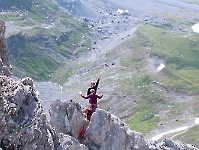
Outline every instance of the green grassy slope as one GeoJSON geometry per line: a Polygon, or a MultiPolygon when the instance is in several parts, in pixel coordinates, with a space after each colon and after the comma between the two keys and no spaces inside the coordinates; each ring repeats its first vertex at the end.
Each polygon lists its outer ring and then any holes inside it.
{"type": "Polygon", "coordinates": [[[82,68],[89,69],[88,72],[83,73],[81,77],[77,77],[77,82],[73,81],[70,85],[67,85],[67,90],[80,90],[86,88],[84,83],[89,83],[90,80],[100,74],[102,75],[102,81],[100,84],[100,94],[104,94],[105,96],[102,101],[99,102],[100,107],[113,113],[118,116],[125,112],[127,114],[121,118],[134,129],[146,135],[156,128],[166,127],[169,123],[173,127],[179,126],[187,121],[186,114],[187,113],[197,116],[198,111],[197,107],[198,95],[198,86],[199,84],[197,76],[198,72],[198,53],[199,45],[193,43],[198,43],[197,34],[186,32],[177,32],[165,29],[160,26],[144,25],[139,27],[135,34],[134,38],[128,40],[117,46],[106,53],[98,56],[97,62],[74,62],[68,63],[70,70],[59,69],[60,73],[56,74],[61,81],[58,82],[64,81],[64,77],[69,77],[75,75],[82,68]],[[156,58],[164,60],[166,67],[159,72],[152,70],[150,66],[154,64],[147,60],[156,58]],[[103,66],[101,65],[108,62],[109,66],[103,66]],[[115,65],[110,64],[115,63],[115,65]]]}
{"type": "MultiPolygon", "coordinates": [[[[180,92],[187,93],[185,94],[198,96],[199,81],[197,77],[199,70],[198,62],[199,50],[198,40],[195,33],[186,37],[187,33],[174,33],[157,27],[151,26],[143,26],[138,29],[137,33],[137,38],[127,43],[126,44],[136,51],[140,51],[141,56],[142,54],[142,60],[148,54],[151,56],[155,56],[165,60],[166,62],[166,68],[163,69],[161,74],[147,73],[141,77],[138,81],[134,80],[134,85],[135,85],[140,86],[144,85],[146,89],[142,88],[138,89],[139,94],[143,102],[137,107],[139,113],[136,114],[127,120],[127,123],[131,125],[134,128],[143,133],[146,131],[142,131],[144,124],[148,124],[147,126],[151,128],[156,127],[150,125],[150,121],[157,125],[159,119],[154,119],[157,118],[152,116],[155,114],[155,111],[160,111],[170,103],[163,95],[162,92],[158,93],[156,89],[161,87],[166,90],[167,89],[172,90],[176,90],[180,92]],[[163,84],[152,85],[154,80],[158,81],[163,84]],[[158,110],[158,105],[162,108],[158,110]],[[145,49],[150,49],[150,52],[145,49]],[[144,44],[146,46],[140,46],[144,44]],[[156,90],[156,92],[150,92],[156,90]],[[153,103],[151,102],[153,99],[153,103]]],[[[183,108],[184,104],[182,104],[181,112],[174,110],[178,108],[172,107],[169,111],[175,113],[182,113],[187,108],[183,108]]],[[[193,107],[195,103],[192,102],[193,107]]],[[[137,63],[143,63],[141,61],[137,63]]],[[[125,64],[131,64],[129,62],[125,64]]],[[[194,111],[198,111],[195,108],[194,111]]]]}
{"type": "Polygon", "coordinates": [[[27,7],[24,6],[24,9],[13,12],[7,12],[6,14],[2,13],[1,18],[4,19],[6,23],[10,21],[14,22],[15,26],[19,26],[24,29],[18,33],[14,32],[10,34],[8,40],[10,40],[12,44],[12,49],[8,49],[9,56],[13,67],[13,71],[14,75],[20,77],[29,76],[36,80],[41,81],[45,81],[51,79],[51,74],[56,71],[58,67],[65,63],[69,59],[73,56],[76,56],[83,51],[87,50],[87,48],[91,46],[90,40],[86,36],[86,28],[84,24],[72,18],[72,16],[67,13],[60,10],[58,6],[51,1],[47,0],[41,1],[35,0],[27,7]],[[84,36],[84,38],[81,37],[84,36]]]}
{"type": "Polygon", "coordinates": [[[164,71],[165,76],[164,81],[168,86],[170,88],[176,88],[180,89],[189,90],[190,95],[191,94],[197,94],[198,83],[197,75],[199,72],[199,62],[198,58],[199,54],[199,49],[198,39],[196,38],[196,34],[191,35],[187,36],[187,33],[183,33],[181,34],[169,32],[162,29],[149,26],[150,27],[145,27],[141,28],[138,32],[140,38],[145,39],[146,39],[145,43],[151,47],[151,52],[150,50],[151,55],[156,55],[165,60],[166,60],[167,66],[165,70],[164,71]],[[170,78],[165,78],[168,76],[170,78]]]}

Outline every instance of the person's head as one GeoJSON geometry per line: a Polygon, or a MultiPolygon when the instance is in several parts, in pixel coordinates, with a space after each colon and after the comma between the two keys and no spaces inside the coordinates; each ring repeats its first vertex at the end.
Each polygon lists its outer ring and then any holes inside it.
{"type": "Polygon", "coordinates": [[[95,93],[95,90],[94,89],[90,89],[91,94],[92,93],[95,93]]]}
{"type": "Polygon", "coordinates": [[[91,83],[91,87],[95,86],[95,82],[93,81],[91,81],[90,85],[91,83]]]}

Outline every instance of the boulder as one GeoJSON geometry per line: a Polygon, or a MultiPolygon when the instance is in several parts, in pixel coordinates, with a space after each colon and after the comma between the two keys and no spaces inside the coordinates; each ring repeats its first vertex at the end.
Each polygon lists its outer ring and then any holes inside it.
{"type": "Polygon", "coordinates": [[[0,101],[0,146],[4,149],[22,149],[26,150],[31,149],[35,150],[40,149],[52,149],[52,147],[48,141],[51,137],[49,135],[49,131],[47,128],[47,121],[46,117],[43,113],[42,107],[40,101],[38,100],[37,93],[34,88],[34,86],[26,85],[20,82],[17,82],[10,78],[5,76],[0,76],[0,96],[1,94],[0,101]]]}
{"type": "Polygon", "coordinates": [[[57,101],[51,104],[49,113],[50,115],[50,117],[51,125],[56,128],[56,129],[59,133],[63,133],[68,134],[72,136],[77,139],[78,139],[80,131],[83,129],[84,123],[84,119],[81,106],[80,104],[72,100],[71,100],[64,102],[59,101],[61,100],[57,100],[57,101]]]}
{"type": "Polygon", "coordinates": [[[70,136],[66,134],[61,134],[59,135],[60,141],[60,143],[63,149],[64,150],[89,150],[89,148],[83,144],[80,144],[78,140],[73,137],[70,136]]]}
{"type": "Polygon", "coordinates": [[[91,121],[86,131],[86,136],[88,144],[89,142],[89,147],[93,150],[117,150],[115,149],[122,150],[146,150],[150,149],[148,144],[142,135],[142,134],[137,132],[132,129],[118,118],[103,110],[99,109],[97,109],[97,110],[93,115],[91,119],[91,121]]]}

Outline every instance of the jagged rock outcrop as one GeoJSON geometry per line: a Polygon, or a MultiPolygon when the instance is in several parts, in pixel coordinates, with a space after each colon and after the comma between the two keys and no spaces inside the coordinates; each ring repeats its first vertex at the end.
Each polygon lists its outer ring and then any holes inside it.
{"type": "MultiPolygon", "coordinates": [[[[43,113],[43,109],[41,105],[41,101],[38,98],[38,94],[35,90],[33,82],[30,78],[26,78],[15,82],[12,78],[4,76],[0,76],[0,137],[0,148],[4,149],[13,150],[47,150],[53,149],[56,150],[89,150],[85,145],[79,143],[75,138],[65,134],[57,134],[56,130],[51,127],[47,121],[47,116],[43,113]]],[[[59,118],[59,116],[56,117],[59,118]]]]}
{"type": "Polygon", "coordinates": [[[59,134],[60,142],[60,144],[63,150],[88,150],[90,149],[86,146],[82,144],[80,144],[78,140],[73,137],[70,136],[66,134],[59,134]]]}
{"type": "Polygon", "coordinates": [[[5,23],[4,21],[0,19],[0,75],[3,75],[9,77],[11,76],[11,68],[12,70],[10,63],[9,58],[8,60],[8,55],[6,51],[6,47],[5,32],[6,28],[5,23]]]}
{"type": "Polygon", "coordinates": [[[68,134],[78,139],[80,130],[83,128],[84,122],[84,118],[82,114],[82,109],[80,104],[72,100],[70,100],[66,102],[62,102],[59,100],[57,100],[57,101],[51,104],[50,115],[51,121],[51,125],[55,127],[58,132],[68,134]]]}
{"type": "Polygon", "coordinates": [[[134,150],[146,150],[150,149],[148,144],[142,135],[142,134],[137,132],[132,129],[126,124],[116,117],[110,114],[110,113],[100,109],[98,109],[93,115],[90,123],[86,131],[86,136],[88,140],[89,146],[91,149],[96,150],[117,150],[115,149],[129,150],[133,149],[134,150]]]}
{"type": "Polygon", "coordinates": [[[0,76],[0,89],[1,87],[0,94],[1,94],[0,101],[0,142],[0,146],[4,149],[44,149],[48,150],[53,148],[49,141],[51,137],[49,135],[49,131],[47,128],[46,116],[43,113],[42,107],[40,101],[38,100],[37,93],[34,88],[32,80],[28,78],[21,80],[17,82],[10,78],[5,76],[0,76]]]}
{"type": "MultiPolygon", "coordinates": [[[[61,136],[60,141],[66,143],[72,147],[69,148],[74,149],[74,147],[78,149],[103,150],[134,150],[165,150],[169,149],[174,150],[184,149],[195,150],[199,150],[192,145],[180,142],[175,142],[169,139],[164,139],[161,143],[153,142],[147,142],[144,138],[141,133],[136,132],[118,118],[114,116],[108,112],[101,109],[97,109],[95,113],[92,116],[91,120],[88,125],[85,126],[85,119],[83,118],[84,108],[78,103],[72,100],[64,101],[65,102],[58,100],[51,104],[50,115],[51,124],[52,124],[59,134],[61,136]],[[78,138],[78,133],[80,134],[81,129],[83,129],[86,128],[86,131],[83,140],[78,138]],[[79,145],[77,139],[85,145],[79,145]]],[[[62,142],[62,147],[64,147],[62,142]]]]}
{"type": "MultiPolygon", "coordinates": [[[[119,149],[126,150],[132,149],[137,150],[143,149],[146,150],[150,148],[148,144],[141,134],[133,130],[119,119],[108,112],[100,109],[96,109],[98,110],[94,113],[85,133],[86,139],[85,141],[90,149],[95,150],[121,150],[119,149]]],[[[56,128],[58,132],[62,133],[69,134],[77,139],[79,135],[81,130],[85,127],[84,121],[83,112],[81,105],[71,100],[65,102],[58,101],[51,104],[50,115],[51,124],[56,128]]]]}

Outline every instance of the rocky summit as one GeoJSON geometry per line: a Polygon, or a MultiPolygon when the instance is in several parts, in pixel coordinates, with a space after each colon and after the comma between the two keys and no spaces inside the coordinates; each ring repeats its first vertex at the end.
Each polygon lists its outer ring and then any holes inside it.
{"type": "Polygon", "coordinates": [[[0,149],[7,150],[86,150],[136,150],[169,149],[175,150],[184,149],[198,150],[194,146],[180,142],[176,142],[169,139],[165,139],[160,143],[152,142],[154,143],[147,142],[141,133],[136,132],[118,118],[106,111],[98,108],[92,115],[91,119],[89,121],[85,116],[85,108],[73,100],[63,101],[58,100],[51,104],[50,113],[49,117],[43,112],[43,108],[41,102],[38,98],[38,92],[35,90],[34,81],[29,77],[15,81],[11,75],[11,67],[6,50],[6,41],[4,37],[6,28],[4,20],[0,20],[0,60],[1,64],[0,71],[0,95],[1,93],[0,102],[0,149]]]}

